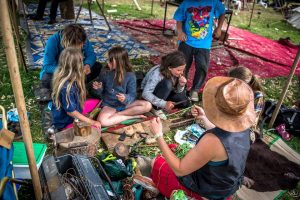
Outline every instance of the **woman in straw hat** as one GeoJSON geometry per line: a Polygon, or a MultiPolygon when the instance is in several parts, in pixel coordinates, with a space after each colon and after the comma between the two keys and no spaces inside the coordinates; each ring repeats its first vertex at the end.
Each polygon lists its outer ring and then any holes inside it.
{"type": "Polygon", "coordinates": [[[214,77],[207,82],[203,92],[203,109],[199,107],[193,107],[192,112],[193,116],[203,121],[207,130],[205,134],[199,139],[195,147],[188,152],[185,157],[181,159],[177,158],[164,140],[162,130],[162,125],[159,118],[152,119],[151,130],[157,140],[159,147],[162,152],[163,156],[157,156],[154,161],[151,175],[153,180],[162,194],[169,197],[172,191],[176,189],[182,189],[190,196],[200,199],[203,197],[210,199],[224,199],[235,193],[239,188],[242,182],[245,165],[250,146],[250,128],[255,121],[254,103],[253,90],[243,81],[235,78],[225,77],[214,77]]]}

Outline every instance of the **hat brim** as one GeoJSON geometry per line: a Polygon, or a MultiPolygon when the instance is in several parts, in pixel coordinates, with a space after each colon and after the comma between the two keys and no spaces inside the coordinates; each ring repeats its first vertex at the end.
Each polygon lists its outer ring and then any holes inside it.
{"type": "Polygon", "coordinates": [[[245,130],[251,127],[255,123],[256,115],[254,108],[254,99],[249,103],[246,110],[243,114],[236,116],[225,113],[218,109],[215,98],[218,88],[224,83],[232,79],[231,77],[214,77],[207,82],[204,88],[203,93],[203,107],[206,115],[209,121],[213,123],[215,126],[223,130],[231,132],[240,132],[245,130]]]}

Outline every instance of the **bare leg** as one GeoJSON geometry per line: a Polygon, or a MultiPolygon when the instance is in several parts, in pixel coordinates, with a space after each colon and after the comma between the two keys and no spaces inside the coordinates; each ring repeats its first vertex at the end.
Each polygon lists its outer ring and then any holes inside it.
{"type": "Polygon", "coordinates": [[[117,124],[118,124],[123,121],[130,119],[136,118],[140,118],[142,116],[138,115],[127,116],[125,115],[120,115],[116,110],[116,109],[105,106],[102,110],[100,114],[99,115],[97,120],[104,126],[111,126],[117,124]]]}
{"type": "Polygon", "coordinates": [[[148,102],[143,100],[137,100],[135,101],[126,107],[126,109],[120,112],[119,111],[119,115],[125,115],[127,116],[138,115],[146,113],[150,111],[152,106],[151,107],[151,103],[148,102]]]}

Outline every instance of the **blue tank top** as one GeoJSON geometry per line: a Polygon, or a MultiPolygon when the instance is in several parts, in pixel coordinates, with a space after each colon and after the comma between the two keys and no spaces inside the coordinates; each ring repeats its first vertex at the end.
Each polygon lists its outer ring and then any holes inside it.
{"type": "Polygon", "coordinates": [[[239,188],[242,182],[247,158],[250,147],[250,130],[248,129],[244,131],[236,133],[227,132],[218,128],[210,129],[209,132],[215,134],[220,140],[224,146],[228,156],[228,160],[224,161],[222,165],[216,165],[208,163],[201,168],[195,171],[188,175],[182,177],[178,177],[179,182],[187,188],[192,191],[204,197],[211,199],[223,199],[235,193],[239,188]]]}

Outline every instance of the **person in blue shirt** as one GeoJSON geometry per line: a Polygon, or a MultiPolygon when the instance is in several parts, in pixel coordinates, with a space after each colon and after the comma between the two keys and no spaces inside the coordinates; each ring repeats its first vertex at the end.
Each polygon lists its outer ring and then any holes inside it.
{"type": "Polygon", "coordinates": [[[51,82],[53,77],[53,73],[54,73],[58,66],[58,60],[62,51],[66,48],[70,47],[77,48],[81,50],[83,55],[84,71],[86,77],[85,82],[89,83],[99,75],[102,67],[100,63],[96,62],[96,57],[92,45],[89,41],[83,27],[77,24],[71,24],[66,26],[63,30],[57,32],[49,37],[46,44],[43,63],[42,69],[40,73],[40,76],[42,84],[41,84],[43,88],[51,89],[51,82]]]}
{"type": "Polygon", "coordinates": [[[225,10],[224,6],[220,0],[184,0],[180,5],[176,11],[173,18],[177,21],[177,25],[178,39],[180,42],[178,49],[185,54],[187,63],[186,68],[186,76],[188,78],[189,70],[194,59],[196,69],[190,94],[191,100],[195,101],[199,101],[198,92],[200,88],[204,82],[206,77],[209,65],[210,55],[210,51],[213,35],[215,38],[219,38],[221,34],[221,30],[223,23],[225,19],[225,10]],[[218,20],[218,25],[213,32],[214,21],[216,17],[218,20]]]}
{"type": "Polygon", "coordinates": [[[53,83],[52,99],[53,101],[51,111],[53,120],[52,125],[59,131],[65,128],[74,121],[75,118],[83,122],[85,122],[98,128],[102,128],[100,122],[90,119],[86,117],[82,114],[84,103],[86,99],[85,76],[83,64],[83,57],[80,49],[76,48],[65,48],[60,55],[58,68],[54,74],[53,83]]]}
{"type": "Polygon", "coordinates": [[[150,103],[144,100],[136,100],[136,77],[134,73],[131,68],[131,65],[129,61],[128,52],[124,48],[119,46],[115,46],[109,50],[108,55],[108,66],[109,70],[103,74],[100,75],[98,80],[93,82],[92,89],[93,87],[93,92],[103,99],[102,106],[102,110],[98,117],[98,121],[100,121],[103,126],[111,126],[119,123],[128,119],[139,118],[145,118],[143,114],[150,111],[152,107],[150,103]]]}

